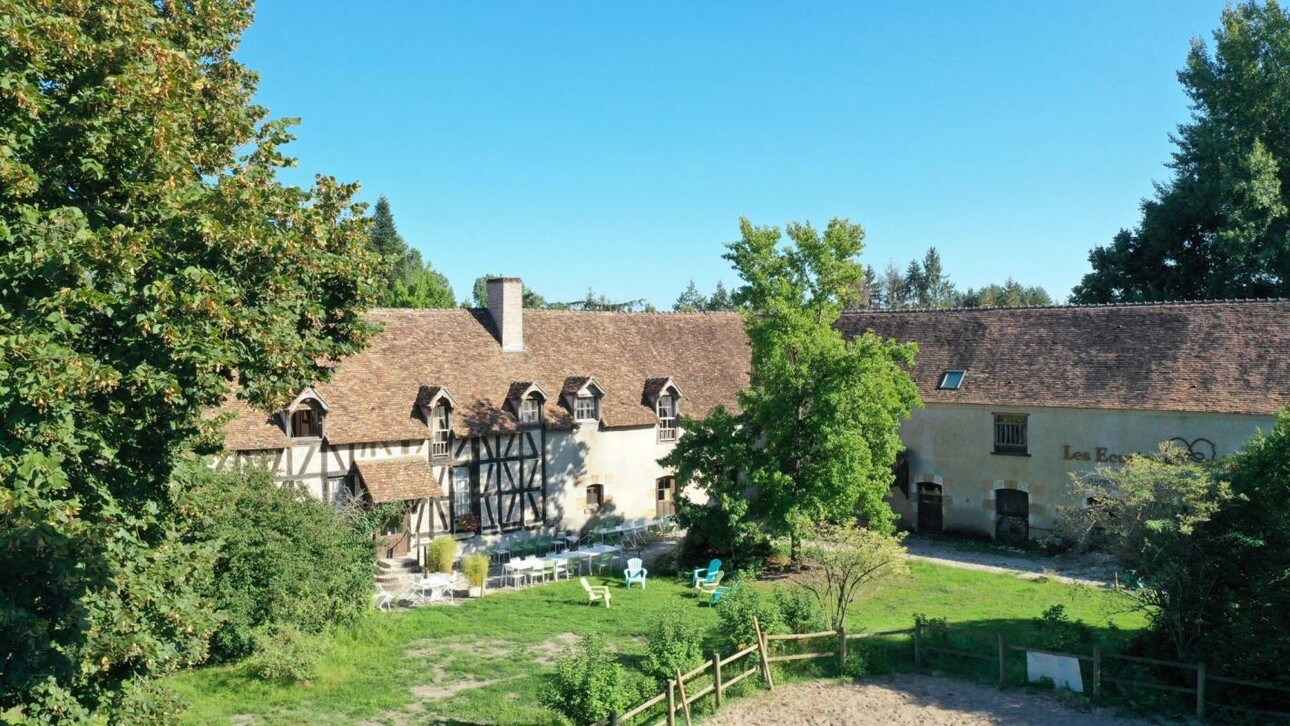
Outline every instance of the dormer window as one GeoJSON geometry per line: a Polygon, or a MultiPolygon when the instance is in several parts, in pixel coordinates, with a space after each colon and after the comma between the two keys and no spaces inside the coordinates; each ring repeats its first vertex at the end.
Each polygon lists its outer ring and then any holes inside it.
{"type": "Polygon", "coordinates": [[[291,434],[293,438],[322,437],[322,418],[317,411],[306,405],[293,412],[291,416],[291,434]]]}
{"type": "Polygon", "coordinates": [[[449,457],[452,437],[452,412],[455,407],[455,402],[444,388],[437,386],[422,386],[418,392],[417,404],[430,430],[431,458],[449,457]]]}
{"type": "Polygon", "coordinates": [[[644,385],[642,403],[652,408],[658,419],[657,438],[658,443],[673,443],[678,437],[678,418],[679,400],[682,394],[672,377],[648,378],[644,385]]]}
{"type": "Polygon", "coordinates": [[[599,420],[599,410],[597,397],[588,395],[586,396],[578,396],[575,401],[575,419],[582,421],[592,421],[599,420]]]}
{"type": "Polygon", "coordinates": [[[543,419],[543,407],[547,399],[545,392],[534,382],[528,381],[520,381],[512,383],[507,395],[507,407],[512,412],[520,426],[536,426],[541,424],[543,419]]]}
{"type": "Polygon", "coordinates": [[[657,413],[659,421],[658,438],[659,442],[674,441],[677,436],[677,400],[673,395],[666,394],[658,396],[657,407],[657,413]]]}
{"type": "Polygon", "coordinates": [[[444,457],[448,455],[451,435],[451,416],[449,407],[442,403],[432,408],[431,421],[431,456],[436,457],[444,457]]]}
{"type": "Polygon", "coordinates": [[[324,421],[328,407],[319,394],[311,388],[307,388],[298,395],[286,408],[283,413],[288,435],[292,438],[321,438],[324,433],[324,421]]]}
{"type": "Polygon", "coordinates": [[[521,400],[519,407],[518,421],[523,425],[531,425],[540,423],[541,411],[540,402],[536,399],[531,397],[521,400]]]}
{"type": "Polygon", "coordinates": [[[579,376],[566,379],[561,396],[563,404],[573,415],[575,420],[581,422],[600,421],[602,413],[601,408],[601,400],[606,393],[591,376],[579,376]]]}

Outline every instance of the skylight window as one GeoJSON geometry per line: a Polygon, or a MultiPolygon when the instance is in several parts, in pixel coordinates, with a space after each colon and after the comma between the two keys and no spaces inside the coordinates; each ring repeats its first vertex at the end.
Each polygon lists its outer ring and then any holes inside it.
{"type": "Polygon", "coordinates": [[[937,388],[943,390],[958,390],[961,386],[966,373],[966,370],[951,370],[943,373],[937,388]]]}

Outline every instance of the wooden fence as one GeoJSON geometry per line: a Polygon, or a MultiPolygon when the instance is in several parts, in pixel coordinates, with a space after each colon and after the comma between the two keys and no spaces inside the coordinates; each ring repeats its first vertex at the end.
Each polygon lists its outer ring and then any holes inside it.
{"type": "Polygon", "coordinates": [[[617,726],[637,719],[659,704],[666,702],[664,717],[653,723],[657,726],[676,726],[678,710],[687,726],[692,723],[691,706],[702,698],[712,696],[715,708],[721,708],[725,700],[725,692],[736,684],[757,674],[769,690],[774,690],[774,679],[771,669],[772,663],[830,658],[837,658],[840,665],[846,662],[847,641],[862,638],[912,634],[915,630],[907,629],[856,634],[830,630],[813,633],[772,635],[763,632],[758,619],[753,618],[757,643],[725,657],[716,654],[702,665],[686,673],[677,672],[677,678],[669,680],[665,690],[621,714],[614,713],[591,726],[617,726]],[[770,643],[782,641],[814,641],[823,638],[837,638],[837,646],[826,650],[778,655],[771,652],[770,643]],[[700,678],[706,678],[710,673],[713,682],[691,693],[687,691],[686,684],[700,678]],[[727,667],[742,660],[732,676],[727,667]],[[756,662],[750,666],[745,659],[755,654],[756,662]]]}
{"type": "Polygon", "coordinates": [[[1204,719],[1209,708],[1237,711],[1280,718],[1290,721],[1290,711],[1275,711],[1215,702],[1207,698],[1206,683],[1222,683],[1290,695],[1290,686],[1267,682],[1231,678],[1207,673],[1204,663],[1189,663],[1134,656],[1102,653],[1100,648],[1094,647],[1091,654],[1082,654],[1040,649],[1022,645],[1009,644],[1005,634],[997,633],[992,636],[961,630],[958,634],[993,646],[990,654],[930,644],[922,624],[917,622],[913,630],[915,667],[921,670],[927,653],[939,653],[986,662],[996,662],[998,667],[998,685],[1002,688],[1008,685],[1008,654],[1015,652],[1031,652],[1072,658],[1091,665],[1091,696],[1097,700],[1102,694],[1104,682],[1132,688],[1142,688],[1182,694],[1194,699],[1196,718],[1204,719]],[[1191,687],[1140,679],[1121,678],[1107,675],[1105,667],[1108,661],[1134,663],[1194,671],[1191,687]]]}
{"type": "MultiPolygon", "coordinates": [[[[1101,696],[1103,683],[1173,692],[1194,697],[1196,717],[1204,719],[1208,708],[1236,711],[1290,720],[1290,711],[1276,711],[1207,701],[1206,683],[1220,683],[1290,695],[1290,685],[1230,678],[1207,673],[1205,665],[1123,655],[1105,654],[1095,646],[1090,654],[1068,653],[1008,643],[1006,635],[1000,632],[992,636],[960,629],[955,634],[989,646],[989,653],[950,647],[939,644],[934,637],[929,640],[928,629],[919,621],[912,628],[856,634],[830,630],[803,634],[765,634],[754,617],[757,643],[725,657],[716,654],[702,665],[669,681],[665,690],[621,714],[614,713],[591,726],[616,726],[637,720],[659,704],[666,703],[663,719],[651,722],[651,726],[677,726],[678,711],[687,726],[692,724],[691,705],[710,695],[717,710],[724,704],[726,690],[756,674],[770,691],[775,689],[772,663],[836,658],[840,670],[846,661],[848,640],[912,634],[915,668],[921,671],[929,654],[940,654],[997,664],[999,687],[1008,687],[1009,653],[1032,652],[1074,658],[1091,666],[1091,695],[1095,700],[1101,696]],[[1125,662],[1195,671],[1195,677],[1190,687],[1106,675],[1105,668],[1108,662],[1125,662]],[[770,643],[790,641],[811,643],[826,638],[836,638],[836,646],[797,653],[773,654],[770,643]],[[710,675],[712,682],[693,692],[687,692],[686,684],[710,675]],[[744,660],[755,654],[756,662],[750,665],[744,660]],[[728,667],[741,661],[732,675],[728,667]]],[[[952,629],[944,626],[935,633],[947,633],[952,629]]]]}

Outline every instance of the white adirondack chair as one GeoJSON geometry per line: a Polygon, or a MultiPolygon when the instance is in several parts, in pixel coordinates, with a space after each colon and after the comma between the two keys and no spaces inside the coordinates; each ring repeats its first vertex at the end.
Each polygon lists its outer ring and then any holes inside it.
{"type": "Polygon", "coordinates": [[[579,577],[580,581],[589,598],[588,604],[590,605],[599,600],[604,602],[606,608],[610,607],[610,602],[612,598],[609,587],[603,585],[595,586],[591,585],[585,577],[579,577]]]}

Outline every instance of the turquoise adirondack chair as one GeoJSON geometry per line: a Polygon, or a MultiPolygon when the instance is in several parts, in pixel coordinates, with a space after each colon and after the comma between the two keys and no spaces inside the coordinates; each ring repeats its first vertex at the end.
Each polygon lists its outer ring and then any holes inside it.
{"type": "Polygon", "coordinates": [[[724,600],[728,599],[738,585],[736,582],[736,585],[728,586],[715,586],[709,589],[703,590],[708,594],[708,598],[705,602],[710,607],[714,607],[724,600]]]}
{"type": "Polygon", "coordinates": [[[646,586],[646,581],[648,570],[642,566],[642,560],[639,558],[630,558],[627,563],[627,567],[624,571],[624,575],[626,583],[626,587],[630,588],[633,582],[641,584],[643,590],[646,586]]]}
{"type": "Polygon", "coordinates": [[[717,573],[721,572],[722,562],[718,559],[713,559],[706,568],[695,568],[692,575],[692,587],[698,589],[704,584],[710,584],[717,580],[717,573]]]}

